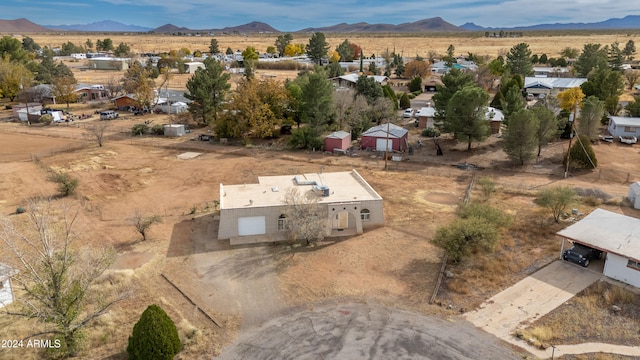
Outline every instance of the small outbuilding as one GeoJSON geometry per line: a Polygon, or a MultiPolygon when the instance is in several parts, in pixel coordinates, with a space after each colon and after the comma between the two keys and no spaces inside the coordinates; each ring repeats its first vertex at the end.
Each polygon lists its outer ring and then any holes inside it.
{"type": "Polygon", "coordinates": [[[616,213],[598,208],[579,221],[558,232],[557,235],[563,238],[561,254],[570,245],[564,244],[566,240],[593,248],[602,251],[605,255],[603,274],[608,277],[636,287],[640,287],[640,231],[640,219],[616,213]]]}
{"type": "Polygon", "coordinates": [[[164,132],[164,136],[171,137],[180,137],[185,135],[186,133],[185,125],[183,124],[167,124],[163,125],[164,132]]]}
{"type": "Polygon", "coordinates": [[[332,152],[336,149],[344,151],[351,147],[351,133],[344,131],[337,131],[332,133],[325,137],[324,142],[324,147],[325,151],[332,152]]]}
{"type": "Polygon", "coordinates": [[[434,127],[435,108],[429,106],[427,107],[423,107],[418,111],[416,115],[418,122],[418,127],[421,129],[429,128],[430,127],[434,127]]]}
{"type": "Polygon", "coordinates": [[[628,194],[628,198],[632,205],[635,209],[640,209],[640,182],[636,182],[632,184],[631,183],[628,194]]]}
{"type": "Polygon", "coordinates": [[[191,74],[195,73],[197,69],[204,69],[205,67],[204,63],[202,62],[187,62],[185,63],[184,64],[184,69],[185,73],[191,74]]]}
{"type": "Polygon", "coordinates": [[[491,134],[500,134],[501,132],[502,124],[504,120],[504,114],[501,110],[491,107],[487,107],[486,118],[489,123],[491,134]]]}
{"type": "Polygon", "coordinates": [[[640,118],[636,117],[629,117],[609,116],[609,121],[607,129],[610,134],[615,137],[620,136],[631,136],[640,137],[640,118]]]}
{"type": "Polygon", "coordinates": [[[363,133],[361,139],[361,149],[372,149],[378,151],[393,151],[402,152],[406,150],[408,146],[408,130],[391,123],[383,124],[370,128],[363,133]]]}
{"type": "Polygon", "coordinates": [[[6,264],[0,263],[0,309],[12,303],[14,299],[11,282],[11,277],[17,274],[19,272],[6,264]]]}

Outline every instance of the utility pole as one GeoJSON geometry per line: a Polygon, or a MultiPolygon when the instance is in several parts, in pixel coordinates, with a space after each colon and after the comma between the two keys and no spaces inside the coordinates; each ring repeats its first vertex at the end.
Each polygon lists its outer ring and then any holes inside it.
{"type": "Polygon", "coordinates": [[[388,164],[388,160],[389,142],[389,138],[390,124],[391,123],[387,122],[387,129],[385,147],[385,163],[384,170],[387,170],[388,164]]]}
{"type": "Polygon", "coordinates": [[[564,176],[565,180],[568,176],[569,169],[570,163],[570,153],[573,135],[574,133],[574,127],[577,120],[577,103],[574,108],[573,115],[573,120],[571,123],[570,127],[569,142],[567,154],[565,171],[564,176]]]}

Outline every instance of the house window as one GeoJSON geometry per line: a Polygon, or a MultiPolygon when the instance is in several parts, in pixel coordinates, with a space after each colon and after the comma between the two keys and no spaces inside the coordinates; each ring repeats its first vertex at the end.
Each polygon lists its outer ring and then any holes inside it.
{"type": "Polygon", "coordinates": [[[278,219],[278,230],[286,230],[288,229],[286,215],[282,214],[281,214],[278,219]]]}
{"type": "Polygon", "coordinates": [[[624,128],[624,132],[633,133],[635,133],[636,132],[636,128],[631,126],[625,126],[624,128]]]}
{"type": "Polygon", "coordinates": [[[370,211],[367,209],[362,209],[360,213],[361,220],[364,221],[369,221],[370,219],[370,211]]]}
{"type": "Polygon", "coordinates": [[[632,269],[640,271],[640,263],[636,261],[632,260],[628,260],[628,262],[627,267],[632,268],[632,269]]]}

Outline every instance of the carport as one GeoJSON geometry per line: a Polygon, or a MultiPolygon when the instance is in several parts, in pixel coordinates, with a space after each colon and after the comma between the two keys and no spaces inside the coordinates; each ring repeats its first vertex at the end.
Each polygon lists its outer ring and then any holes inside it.
{"type": "Polygon", "coordinates": [[[604,263],[603,274],[608,277],[640,288],[640,219],[634,218],[598,208],[582,219],[557,233],[562,239],[561,256],[565,248],[565,239],[602,251],[604,255],[604,263]]]}

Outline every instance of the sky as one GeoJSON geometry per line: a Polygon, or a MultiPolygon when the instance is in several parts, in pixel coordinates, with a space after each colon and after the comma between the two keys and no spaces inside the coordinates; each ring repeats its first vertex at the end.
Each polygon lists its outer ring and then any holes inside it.
{"type": "Polygon", "coordinates": [[[61,25],[84,24],[106,20],[112,20],[125,24],[155,28],[169,23],[181,27],[192,29],[214,29],[240,25],[255,21],[264,22],[281,31],[295,31],[310,27],[330,26],[340,23],[355,23],[360,22],[398,24],[436,17],[440,17],[451,24],[459,26],[467,22],[486,27],[512,27],[551,23],[598,22],[613,18],[621,18],[627,15],[640,15],[640,1],[634,0],[422,0],[403,1],[383,0],[328,0],[318,1],[286,0],[174,0],[61,0],[2,0],[0,7],[0,19],[7,20],[24,18],[41,25],[61,25]]]}

